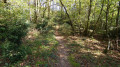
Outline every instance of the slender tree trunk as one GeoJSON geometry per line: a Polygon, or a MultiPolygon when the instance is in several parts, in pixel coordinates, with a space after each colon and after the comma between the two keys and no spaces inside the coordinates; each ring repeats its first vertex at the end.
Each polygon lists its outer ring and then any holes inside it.
{"type": "Polygon", "coordinates": [[[37,0],[39,1],[39,8],[38,6],[39,10],[39,17],[43,17],[41,15],[41,6],[42,8],[41,0],[37,0]]]}
{"type": "Polygon", "coordinates": [[[60,3],[63,7],[64,8],[68,18],[70,22],[68,22],[72,29],[73,33],[73,36],[75,31],[74,28],[73,23],[68,13],[66,8],[62,2],[63,1],[59,0],[60,3]]]}
{"type": "MultiPolygon", "coordinates": [[[[77,1],[75,0],[72,2],[75,3],[74,7],[77,12],[77,1]]],[[[76,14],[78,13],[74,12],[73,17],[76,17],[76,14]]]]}
{"type": "Polygon", "coordinates": [[[50,3],[49,2],[51,1],[48,0],[48,19],[50,16],[50,3]]]}
{"type": "Polygon", "coordinates": [[[81,13],[81,1],[79,0],[79,16],[81,13]]]}
{"type": "Polygon", "coordinates": [[[34,7],[35,5],[34,14],[34,22],[37,23],[37,0],[34,0],[34,7]]]}
{"type": "Polygon", "coordinates": [[[29,10],[30,14],[30,23],[32,21],[32,17],[31,6],[31,0],[29,0],[29,8],[30,12],[29,10]]]}
{"type": "Polygon", "coordinates": [[[110,7],[109,0],[108,0],[106,12],[106,21],[105,28],[107,37],[108,35],[108,22],[109,10],[110,7]]]}
{"type": "Polygon", "coordinates": [[[110,7],[109,0],[108,0],[106,12],[106,26],[105,24],[106,35],[108,39],[108,44],[107,51],[108,51],[111,45],[110,46],[111,41],[110,40],[110,36],[108,34],[108,22],[109,10],[110,7]]]}
{"type": "Polygon", "coordinates": [[[89,29],[89,25],[91,12],[92,4],[92,0],[90,0],[90,4],[88,12],[88,19],[84,33],[86,37],[87,35],[88,37],[89,32],[88,34],[89,29]]]}
{"type": "Polygon", "coordinates": [[[104,4],[104,0],[102,1],[102,5],[99,16],[95,24],[95,26],[91,35],[93,35],[94,34],[98,23],[101,17],[102,12],[103,10],[104,4]]]}
{"type": "MultiPolygon", "coordinates": [[[[54,14],[54,4],[52,8],[52,14],[54,14]]],[[[53,1],[53,5],[54,3],[54,0],[53,1]]]]}
{"type": "MultiPolygon", "coordinates": [[[[81,12],[81,1],[79,0],[79,10],[78,11],[80,12],[78,12],[80,16],[81,12]]],[[[79,30],[79,35],[81,35],[81,28],[80,30],[81,26],[81,20],[80,18],[79,30]]],[[[81,18],[81,16],[78,17],[81,18]]]]}
{"type": "Polygon", "coordinates": [[[43,17],[41,18],[44,18],[46,11],[47,7],[45,5],[45,10],[43,10],[43,17]]]}
{"type": "Polygon", "coordinates": [[[118,30],[119,22],[118,24],[119,20],[119,16],[120,6],[120,2],[119,0],[119,4],[118,11],[116,21],[116,47],[118,50],[118,46],[119,34],[118,30]]]}
{"type": "Polygon", "coordinates": [[[61,8],[61,19],[62,17],[63,13],[62,15],[63,9],[62,5],[61,8]]]}

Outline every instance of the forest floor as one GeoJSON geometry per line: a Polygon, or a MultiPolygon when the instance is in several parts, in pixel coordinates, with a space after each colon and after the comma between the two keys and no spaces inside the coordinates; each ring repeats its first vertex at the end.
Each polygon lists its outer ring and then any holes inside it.
{"type": "MultiPolygon", "coordinates": [[[[23,43],[23,46],[24,44],[27,48],[29,45],[30,51],[31,53],[28,55],[27,56],[25,59],[14,65],[12,66],[17,67],[120,67],[120,51],[114,50],[114,49],[107,52],[109,53],[105,54],[102,52],[105,50],[107,43],[106,41],[97,39],[95,38],[86,37],[82,36],[63,36],[65,35],[61,34],[61,31],[55,30],[56,32],[54,33],[50,31],[49,33],[45,34],[40,34],[40,32],[38,30],[34,29],[30,29],[30,30],[23,43]]],[[[2,66],[0,65],[0,67],[4,67],[2,66]]],[[[0,61],[2,61],[1,59],[0,61]]],[[[8,67],[7,65],[6,67],[8,67]]]]}
{"type": "Polygon", "coordinates": [[[22,46],[23,44],[26,49],[27,47],[27,52],[28,52],[30,53],[26,55],[26,57],[19,61],[16,62],[18,63],[11,64],[7,62],[7,61],[2,58],[1,59],[2,55],[1,57],[1,51],[0,53],[0,67],[56,67],[54,63],[56,63],[57,60],[55,59],[57,59],[56,52],[58,44],[58,42],[55,38],[55,35],[50,31],[46,33],[42,34],[39,32],[41,31],[39,31],[33,27],[32,26],[29,30],[28,34],[27,35],[23,40],[23,42],[22,46]]]}
{"type": "Polygon", "coordinates": [[[57,58],[58,63],[56,64],[57,66],[55,67],[120,67],[120,54],[119,50],[114,50],[116,49],[109,50],[107,54],[104,53],[105,48],[106,50],[107,45],[107,41],[102,40],[97,38],[93,38],[81,36],[65,36],[61,34],[59,30],[59,32],[57,31],[56,30],[55,36],[56,40],[60,43],[59,44],[57,48],[58,60],[57,58]]]}
{"type": "Polygon", "coordinates": [[[105,48],[106,50],[107,42],[102,40],[103,41],[98,40],[94,38],[85,37],[79,36],[69,36],[67,37],[63,38],[67,41],[65,45],[68,49],[69,47],[68,55],[69,53],[68,59],[70,63],[73,67],[120,67],[120,62],[119,64],[120,60],[120,54],[119,50],[114,50],[116,49],[109,50],[107,54],[104,53],[105,48]]]}
{"type": "Polygon", "coordinates": [[[56,40],[60,43],[59,44],[57,48],[57,49],[58,63],[57,62],[56,67],[71,67],[70,63],[68,59],[69,54],[68,56],[69,47],[68,49],[65,45],[66,43],[64,36],[59,35],[59,34],[56,30],[55,36],[56,40]]]}

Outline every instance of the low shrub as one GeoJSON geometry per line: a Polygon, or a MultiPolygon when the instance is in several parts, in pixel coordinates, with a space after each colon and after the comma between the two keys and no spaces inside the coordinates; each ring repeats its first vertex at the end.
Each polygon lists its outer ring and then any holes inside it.
{"type": "Polygon", "coordinates": [[[37,24],[36,29],[41,30],[41,29],[45,29],[48,24],[48,19],[46,17],[44,20],[43,18],[41,22],[37,24]]]}
{"type": "Polygon", "coordinates": [[[18,45],[9,41],[6,41],[1,45],[0,46],[2,50],[2,58],[3,56],[4,60],[9,61],[8,63],[16,63],[18,61],[22,60],[26,55],[31,53],[31,52],[28,46],[26,47],[22,45],[18,45]]]}
{"type": "Polygon", "coordinates": [[[6,39],[12,42],[17,44],[21,44],[21,41],[23,37],[27,34],[27,31],[28,25],[22,22],[18,22],[14,23],[9,24],[11,25],[7,24],[2,24],[5,26],[0,26],[0,37],[1,35],[0,40],[5,41],[6,39]]]}
{"type": "Polygon", "coordinates": [[[61,34],[67,35],[71,35],[72,31],[71,30],[71,26],[69,24],[65,23],[61,26],[60,31],[63,33],[61,34]]]}
{"type": "MultiPolygon", "coordinates": [[[[109,34],[108,32],[110,38],[116,38],[116,34],[115,31],[116,33],[116,28],[112,28],[114,27],[110,28],[109,34]]],[[[120,26],[118,29],[118,34],[120,39],[120,26]]]]}
{"type": "Polygon", "coordinates": [[[25,20],[17,19],[16,18],[13,22],[2,20],[0,20],[1,24],[0,22],[0,41],[2,41],[0,46],[2,54],[2,58],[7,61],[4,61],[12,64],[13,63],[17,63],[17,61],[19,61],[23,59],[27,54],[27,53],[31,53],[29,52],[31,51],[27,52],[28,50],[25,49],[29,49],[24,46],[22,46],[22,38],[24,38],[27,34],[27,30],[28,26],[25,22],[25,20]]]}

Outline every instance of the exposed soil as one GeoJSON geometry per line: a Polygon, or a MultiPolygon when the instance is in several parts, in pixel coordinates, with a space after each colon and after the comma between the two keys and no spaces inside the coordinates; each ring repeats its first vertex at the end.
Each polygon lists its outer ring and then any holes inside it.
{"type": "Polygon", "coordinates": [[[68,51],[69,49],[65,46],[66,42],[64,36],[61,36],[57,33],[59,32],[56,32],[56,36],[55,37],[57,41],[58,39],[59,45],[57,49],[57,53],[59,58],[58,59],[58,64],[57,62],[56,67],[71,67],[71,66],[68,59],[68,51]]]}

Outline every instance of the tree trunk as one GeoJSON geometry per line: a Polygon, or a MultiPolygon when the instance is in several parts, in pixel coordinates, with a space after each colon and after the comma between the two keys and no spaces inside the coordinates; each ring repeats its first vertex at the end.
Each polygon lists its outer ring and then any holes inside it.
{"type": "Polygon", "coordinates": [[[81,1],[79,0],[79,16],[81,12],[81,1]]]}
{"type": "Polygon", "coordinates": [[[119,34],[118,30],[119,22],[118,24],[119,20],[119,16],[120,6],[120,0],[119,2],[118,11],[116,21],[116,47],[118,50],[118,46],[119,34]]]}
{"type": "Polygon", "coordinates": [[[70,22],[68,22],[72,29],[73,33],[74,36],[74,32],[75,32],[73,24],[71,19],[68,13],[66,8],[62,2],[63,1],[59,0],[60,3],[63,7],[64,8],[68,18],[70,22]]]}
{"type": "MultiPolygon", "coordinates": [[[[78,12],[80,16],[81,12],[81,1],[79,0],[79,10],[78,11],[80,12],[78,12]]],[[[81,20],[80,18],[79,30],[79,35],[81,35],[81,28],[80,30],[81,26],[81,20]]],[[[82,16],[78,17],[81,18],[81,17],[82,16]]]]}
{"type": "Polygon", "coordinates": [[[90,4],[88,12],[88,20],[86,26],[84,33],[85,36],[88,36],[89,32],[88,34],[89,27],[89,24],[90,20],[89,22],[90,18],[91,11],[92,5],[92,0],[90,0],[90,4]]]}
{"type": "Polygon", "coordinates": [[[48,19],[50,16],[50,5],[49,2],[51,1],[48,0],[48,19]]]}
{"type": "Polygon", "coordinates": [[[108,0],[106,12],[106,24],[105,25],[106,35],[108,38],[108,21],[109,11],[110,5],[109,4],[109,0],[108,0]]]}
{"type": "Polygon", "coordinates": [[[102,12],[103,10],[104,4],[104,0],[102,1],[102,5],[99,16],[95,24],[95,26],[91,35],[94,35],[97,25],[101,17],[102,12]]]}
{"type": "Polygon", "coordinates": [[[63,9],[62,5],[61,8],[61,19],[62,17],[63,13],[62,15],[63,9]]]}
{"type": "Polygon", "coordinates": [[[35,5],[34,12],[34,22],[37,23],[37,0],[34,0],[34,7],[35,5]]]}
{"type": "Polygon", "coordinates": [[[45,10],[44,8],[42,18],[44,18],[46,10],[46,7],[48,6],[44,5],[45,10]]]}
{"type": "MultiPolygon", "coordinates": [[[[54,14],[54,4],[52,8],[52,14],[54,14]]],[[[53,1],[53,5],[54,3],[54,0],[53,1]]]]}

